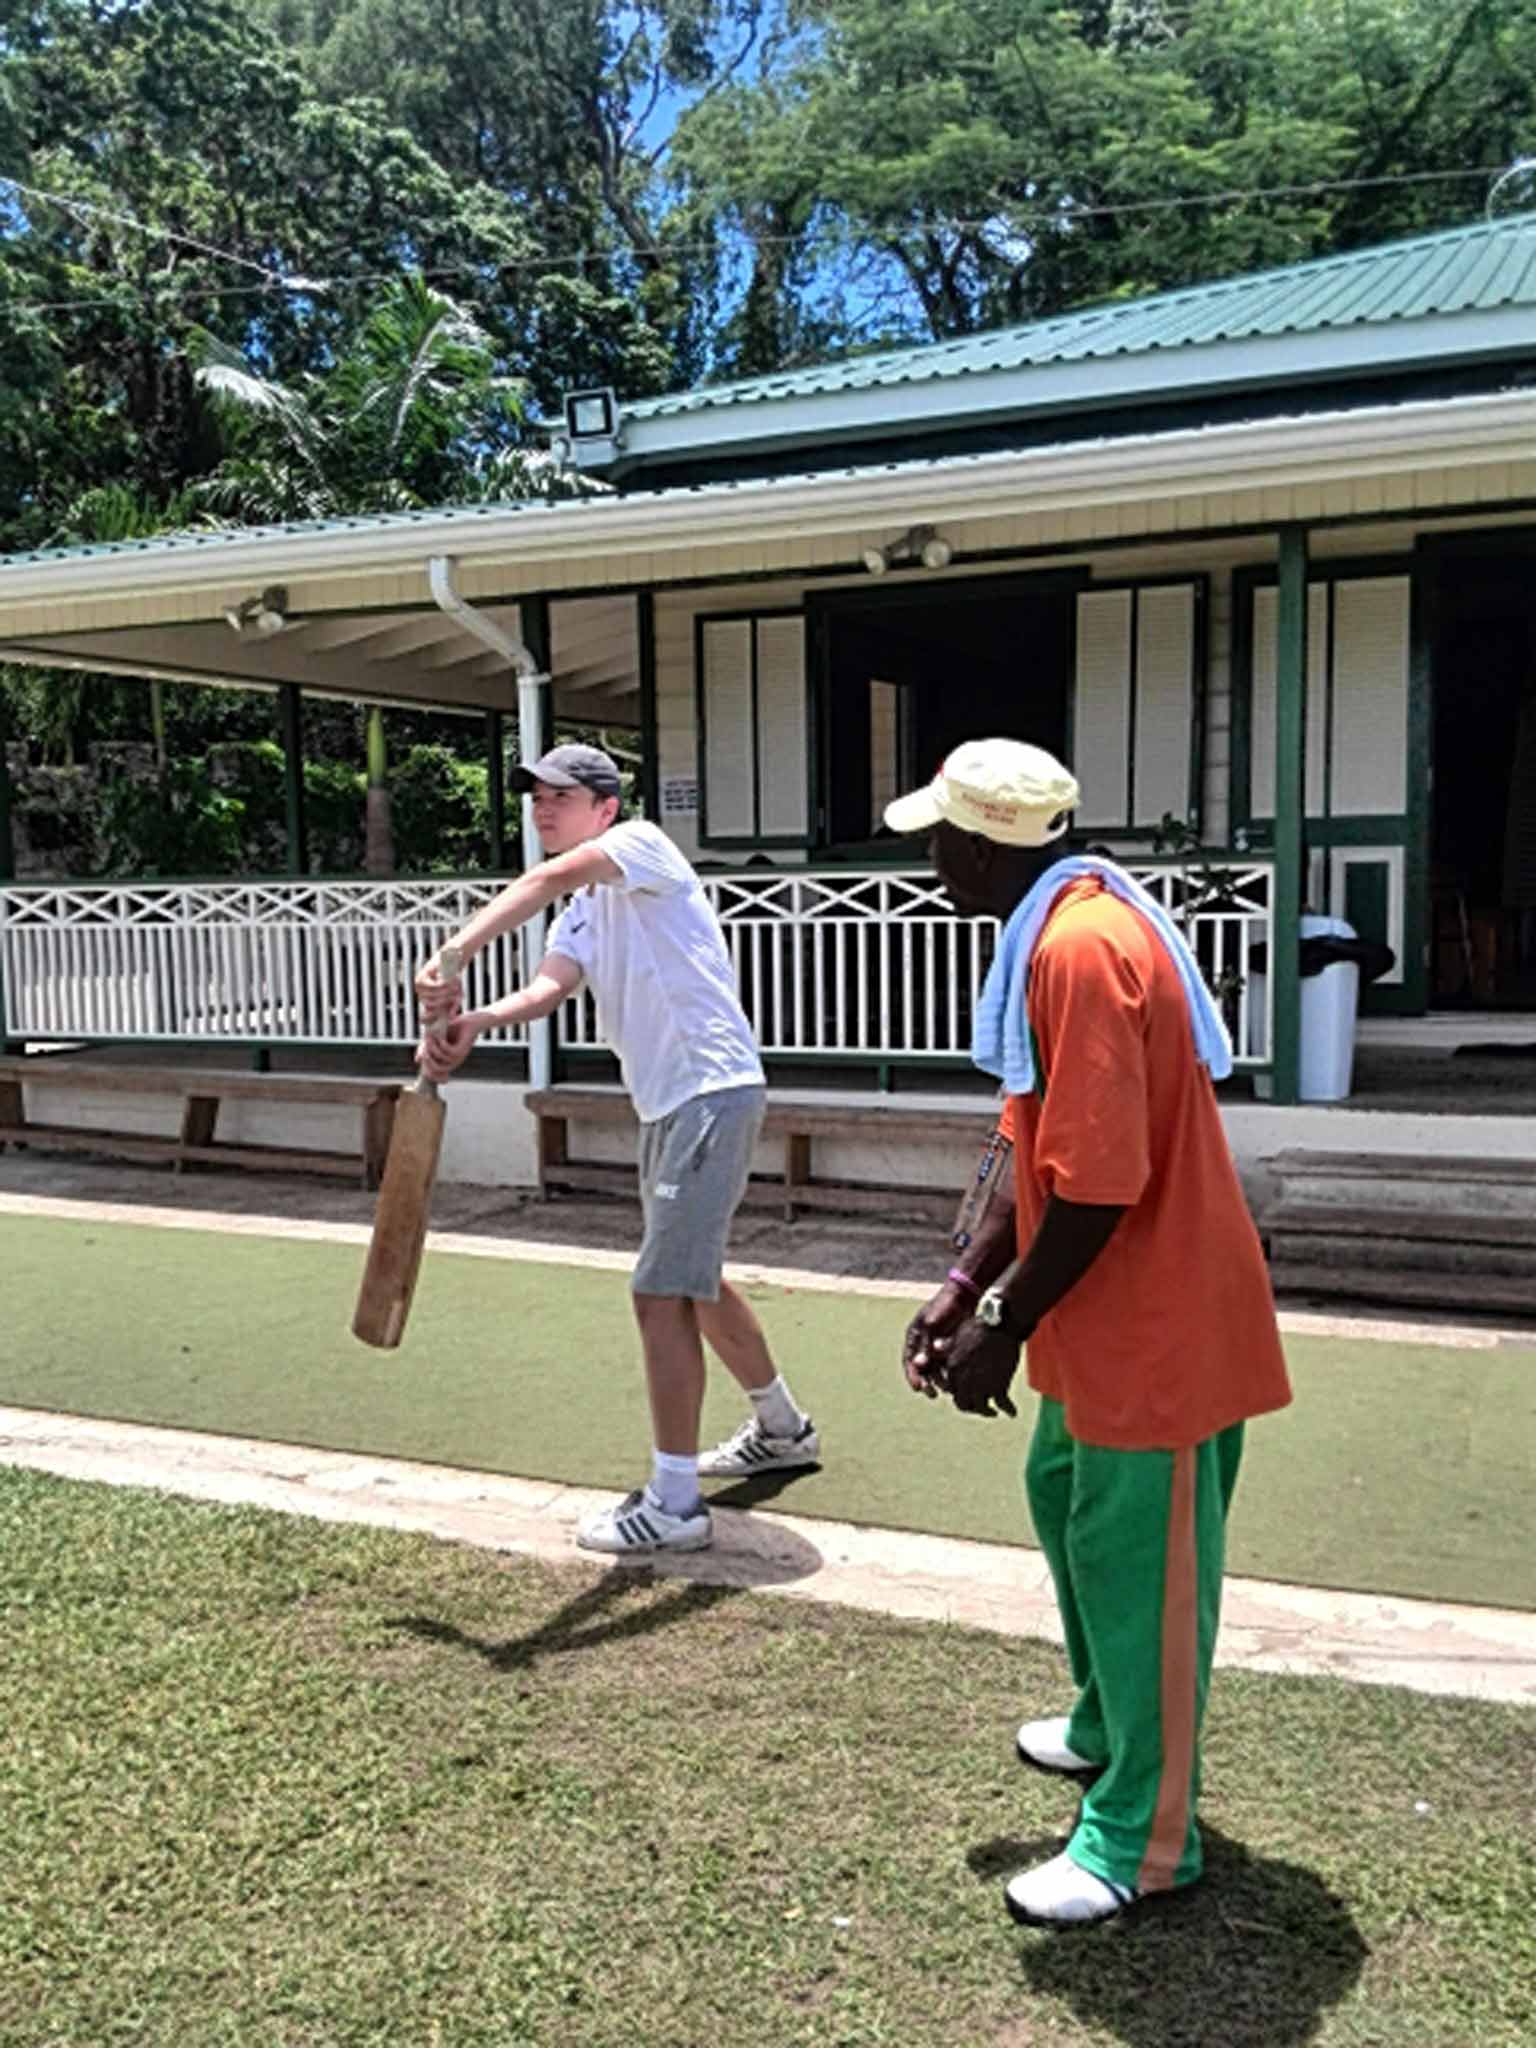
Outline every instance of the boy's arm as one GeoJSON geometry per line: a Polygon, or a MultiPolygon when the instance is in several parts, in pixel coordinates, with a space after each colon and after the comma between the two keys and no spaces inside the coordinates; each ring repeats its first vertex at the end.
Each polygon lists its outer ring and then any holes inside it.
{"type": "Polygon", "coordinates": [[[544,957],[535,975],[524,988],[468,1014],[478,1020],[478,1028],[483,1031],[537,1020],[549,1015],[581,986],[582,972],[578,964],[563,953],[549,951],[544,957]]]}
{"type": "MultiPolygon", "coordinates": [[[[594,883],[611,882],[622,879],[622,869],[595,841],[547,860],[510,883],[472,917],[449,942],[460,950],[465,964],[503,932],[517,928],[560,897],[594,883]]],[[[430,1023],[453,1007],[455,985],[442,981],[435,956],[417,975],[415,985],[425,1020],[430,1023]]]]}

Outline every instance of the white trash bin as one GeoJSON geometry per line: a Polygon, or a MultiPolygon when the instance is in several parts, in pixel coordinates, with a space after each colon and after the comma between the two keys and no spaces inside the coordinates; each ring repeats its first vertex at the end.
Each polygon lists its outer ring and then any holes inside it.
{"type": "MultiPolygon", "coordinates": [[[[1346,1099],[1351,1087],[1360,980],[1360,967],[1353,961],[1335,961],[1314,974],[1302,976],[1300,987],[1299,1097],[1302,1101],[1325,1102],[1346,1099]]],[[[1355,929],[1343,919],[1304,913],[1298,925],[1301,939],[1329,936],[1354,940],[1355,929]]]]}

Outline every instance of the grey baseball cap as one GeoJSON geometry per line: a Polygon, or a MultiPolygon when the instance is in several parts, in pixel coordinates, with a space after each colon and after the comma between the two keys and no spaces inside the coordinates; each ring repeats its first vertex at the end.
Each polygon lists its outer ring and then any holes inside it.
{"type": "Polygon", "coordinates": [[[514,788],[524,793],[530,793],[537,782],[557,788],[583,787],[602,797],[619,797],[621,793],[620,771],[614,760],[602,749],[579,743],[567,743],[551,749],[531,765],[516,767],[511,775],[514,788]]]}

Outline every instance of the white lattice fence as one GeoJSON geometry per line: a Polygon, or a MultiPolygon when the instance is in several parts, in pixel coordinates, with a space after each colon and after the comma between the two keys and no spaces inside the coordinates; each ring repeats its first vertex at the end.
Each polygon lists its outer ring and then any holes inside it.
{"type": "MultiPolygon", "coordinates": [[[[25,886],[0,890],[0,958],[8,1036],[37,1038],[224,1039],[414,1045],[418,1029],[411,985],[416,967],[498,889],[489,881],[25,886]]],[[[468,1000],[474,1004],[520,984],[516,936],[503,938],[470,966],[468,1000]]],[[[521,1042],[521,1029],[495,1034],[501,1043],[521,1042]]]]}
{"type": "MultiPolygon", "coordinates": [[[[899,1059],[967,1055],[975,1004],[997,936],[995,921],[957,918],[930,871],[843,871],[709,875],[704,884],[721,920],[743,998],[765,1053],[782,1056],[853,1055],[899,1059]]],[[[1268,1016],[1254,1006],[1247,964],[1251,948],[1269,940],[1272,871],[1267,864],[1247,863],[1223,871],[1219,897],[1201,870],[1148,862],[1131,870],[1185,928],[1208,981],[1223,996],[1238,1058],[1249,1065],[1267,1058],[1268,1016]]],[[[602,1042],[589,1005],[570,1005],[562,1017],[562,1043],[594,1048],[602,1042]]]]}
{"type": "MultiPolygon", "coordinates": [[[[8,1035],[37,1038],[224,1039],[412,1045],[418,1032],[411,985],[415,967],[496,891],[495,881],[20,886],[0,890],[0,958],[8,1035]]],[[[967,1054],[975,1003],[996,938],[994,922],[957,918],[926,870],[711,874],[704,883],[723,926],[746,1007],[765,1053],[782,1056],[850,1055],[901,1061],[967,1054]]],[[[1239,1059],[1254,1065],[1266,1059],[1270,1021],[1254,1007],[1247,965],[1251,947],[1270,938],[1271,869],[1251,862],[1225,871],[1219,902],[1201,871],[1147,862],[1133,871],[1185,925],[1207,978],[1225,997],[1239,1059]]],[[[519,944],[506,936],[470,965],[466,1000],[477,1005],[520,985],[519,944]]],[[[584,994],[562,1008],[561,1042],[574,1049],[603,1045],[593,1005],[584,994]]],[[[496,1033],[499,1043],[522,1043],[524,1030],[496,1033]]]]}

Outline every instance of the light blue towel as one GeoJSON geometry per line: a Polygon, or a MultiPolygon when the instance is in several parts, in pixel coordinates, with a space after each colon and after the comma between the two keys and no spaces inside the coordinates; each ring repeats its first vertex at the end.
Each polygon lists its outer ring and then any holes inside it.
{"type": "Polygon", "coordinates": [[[972,1061],[983,1071],[1001,1078],[1008,1094],[1027,1094],[1035,1088],[1034,1054],[1025,1001],[1029,963],[1053,902],[1065,887],[1081,877],[1094,876],[1147,920],[1166,948],[1179,973],[1189,1007],[1196,1054],[1217,1081],[1233,1072],[1232,1048],[1226,1026],[1187,943],[1161,904],[1132,876],[1113,862],[1087,856],[1068,857],[1050,866],[1018,905],[1004,928],[979,999],[972,1044],[972,1061]]]}

